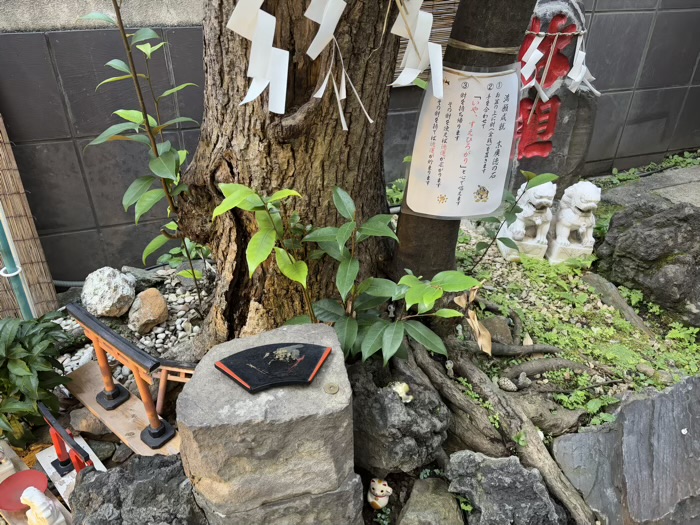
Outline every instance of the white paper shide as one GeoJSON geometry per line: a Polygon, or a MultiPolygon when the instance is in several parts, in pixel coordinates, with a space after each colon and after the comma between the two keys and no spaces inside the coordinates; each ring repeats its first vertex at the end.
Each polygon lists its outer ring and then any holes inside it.
{"type": "Polygon", "coordinates": [[[445,68],[444,73],[443,100],[432,97],[432,86],[424,98],[419,118],[409,174],[406,203],[414,213],[443,218],[465,218],[485,216],[494,213],[501,204],[505,186],[511,166],[511,155],[516,124],[518,101],[518,79],[516,67],[506,71],[483,73],[457,71],[445,68]]]}

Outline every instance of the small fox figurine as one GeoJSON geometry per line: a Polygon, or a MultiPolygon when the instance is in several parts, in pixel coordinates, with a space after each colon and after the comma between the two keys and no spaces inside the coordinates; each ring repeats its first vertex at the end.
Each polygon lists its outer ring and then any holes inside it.
{"type": "Polygon", "coordinates": [[[376,510],[381,509],[387,505],[390,495],[393,493],[393,489],[389,486],[385,480],[375,478],[371,480],[370,488],[367,495],[367,499],[372,508],[376,510]]]}

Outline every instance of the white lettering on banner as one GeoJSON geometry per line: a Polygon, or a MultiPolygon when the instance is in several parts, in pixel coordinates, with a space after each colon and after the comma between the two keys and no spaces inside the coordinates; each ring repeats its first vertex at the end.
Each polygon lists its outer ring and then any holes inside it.
{"type": "Polygon", "coordinates": [[[485,216],[497,210],[501,204],[505,186],[511,165],[511,156],[518,109],[518,72],[514,69],[498,73],[482,73],[457,71],[444,68],[444,93],[442,101],[433,97],[430,85],[420,112],[409,173],[406,202],[411,210],[419,214],[445,218],[464,218],[485,216]]]}

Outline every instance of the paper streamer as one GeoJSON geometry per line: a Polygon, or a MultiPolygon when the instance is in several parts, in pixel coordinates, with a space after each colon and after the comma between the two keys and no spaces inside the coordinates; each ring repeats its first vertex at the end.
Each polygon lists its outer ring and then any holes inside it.
{"type": "Polygon", "coordinates": [[[314,61],[331,41],[338,23],[347,4],[342,0],[312,0],[304,16],[315,22],[320,24],[318,31],[307,51],[307,55],[314,61]]]}
{"type": "Polygon", "coordinates": [[[595,89],[591,83],[595,78],[590,72],[585,63],[586,52],[584,51],[585,47],[583,36],[579,36],[575,55],[572,67],[566,77],[570,80],[568,88],[575,93],[580,89],[581,84],[584,84],[595,96],[599,96],[602,94],[595,89]]]}
{"type": "Polygon", "coordinates": [[[443,86],[442,49],[440,45],[429,42],[433,20],[432,14],[420,10],[423,0],[405,0],[402,6],[399,2],[401,12],[397,18],[392,28],[391,33],[409,40],[401,66],[403,70],[391,85],[396,87],[411,85],[426,68],[430,67],[433,90],[433,94],[437,99],[442,99],[443,93],[443,86]]]}
{"type": "Polygon", "coordinates": [[[246,95],[240,105],[248,103],[256,99],[269,87],[269,99],[268,110],[273,113],[281,114],[285,113],[287,79],[289,59],[289,52],[273,47],[276,22],[275,17],[259,9],[264,0],[240,0],[236,6],[227,24],[227,28],[244,37],[252,42],[247,73],[252,80],[246,95]]]}

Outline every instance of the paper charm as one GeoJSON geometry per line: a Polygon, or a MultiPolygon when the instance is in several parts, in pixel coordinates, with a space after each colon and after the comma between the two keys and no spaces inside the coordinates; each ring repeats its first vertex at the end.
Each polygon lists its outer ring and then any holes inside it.
{"type": "Polygon", "coordinates": [[[406,86],[412,84],[422,71],[430,66],[433,95],[440,100],[443,96],[442,47],[438,44],[429,42],[433,20],[432,14],[420,10],[423,0],[397,0],[400,12],[392,28],[391,33],[409,40],[401,66],[403,70],[390,86],[406,86]]]}
{"type": "Polygon", "coordinates": [[[567,76],[570,80],[568,88],[575,93],[579,90],[582,83],[596,96],[600,96],[602,94],[594,88],[590,82],[596,79],[590,72],[585,64],[585,60],[586,54],[584,50],[584,44],[583,37],[579,36],[576,50],[572,67],[567,76]]]}
{"type": "Polygon", "coordinates": [[[227,28],[244,37],[252,42],[247,74],[252,80],[247,93],[240,105],[253,101],[269,86],[269,111],[278,114],[284,114],[285,110],[289,52],[273,47],[276,19],[270,14],[260,10],[263,0],[240,0],[236,6],[227,24],[227,28]]]}
{"type": "Polygon", "coordinates": [[[304,14],[305,17],[321,25],[314,39],[307,50],[307,55],[314,61],[331,41],[333,37],[336,27],[347,4],[342,0],[313,0],[304,14]]]}

